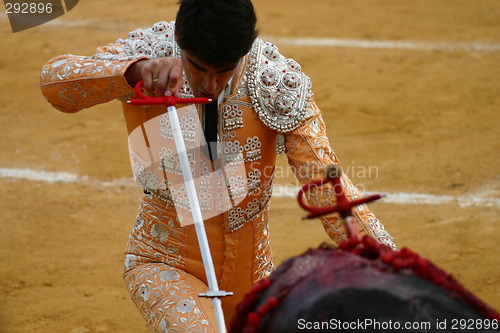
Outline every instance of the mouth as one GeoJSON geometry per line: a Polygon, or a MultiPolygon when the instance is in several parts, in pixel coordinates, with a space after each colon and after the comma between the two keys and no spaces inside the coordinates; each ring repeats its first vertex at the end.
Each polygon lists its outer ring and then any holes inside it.
{"type": "Polygon", "coordinates": [[[219,94],[217,93],[211,93],[211,94],[203,92],[199,92],[199,96],[197,97],[209,98],[207,99],[215,100],[217,99],[219,94]]]}

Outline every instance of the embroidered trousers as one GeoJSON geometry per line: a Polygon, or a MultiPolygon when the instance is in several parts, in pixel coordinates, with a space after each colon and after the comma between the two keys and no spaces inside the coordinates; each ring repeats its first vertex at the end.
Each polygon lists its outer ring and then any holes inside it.
{"type": "MultiPolygon", "coordinates": [[[[124,278],[132,299],[147,322],[154,332],[217,332],[211,299],[196,296],[208,290],[206,278],[195,230],[193,225],[182,227],[176,219],[176,215],[171,203],[162,201],[159,197],[153,194],[145,194],[141,203],[135,224],[130,235],[125,256],[124,278]]],[[[253,284],[262,278],[269,275],[273,268],[267,221],[267,208],[256,219],[233,232],[225,232],[222,214],[204,222],[220,289],[234,292],[233,296],[222,297],[222,303],[226,324],[229,324],[237,304],[253,284]]]]}

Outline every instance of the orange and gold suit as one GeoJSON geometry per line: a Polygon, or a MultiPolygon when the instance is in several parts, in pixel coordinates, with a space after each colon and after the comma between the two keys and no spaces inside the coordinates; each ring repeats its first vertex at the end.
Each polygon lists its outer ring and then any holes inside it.
{"type": "MultiPolygon", "coordinates": [[[[234,206],[204,221],[220,290],[233,291],[235,296],[224,297],[222,301],[225,318],[228,323],[244,293],[257,281],[269,275],[273,268],[268,223],[268,205],[271,195],[277,154],[286,153],[290,166],[301,184],[324,177],[324,166],[339,162],[329,144],[321,114],[314,101],[309,78],[303,73],[298,63],[281,55],[274,45],[257,39],[248,55],[243,58],[218,108],[219,113],[218,140],[224,144],[221,156],[236,153],[243,157],[239,162],[246,172],[245,191],[240,191],[241,179],[228,177],[227,187],[232,197],[238,199],[234,206]]],[[[150,327],[156,332],[215,332],[215,326],[211,299],[197,297],[199,293],[207,291],[207,283],[194,225],[181,225],[168,186],[153,172],[147,173],[147,156],[136,148],[135,140],[129,140],[131,162],[136,182],[146,190],[129,240],[125,255],[124,276],[130,295],[150,327]]],[[[47,100],[60,111],[70,113],[116,99],[121,101],[129,135],[149,124],[159,122],[157,128],[161,128],[166,110],[163,106],[144,107],[130,105],[124,102],[134,96],[134,91],[124,78],[124,73],[131,64],[141,59],[161,57],[180,57],[180,51],[174,39],[174,22],[159,22],[148,29],[132,31],[127,38],[99,48],[94,56],[61,55],[51,60],[43,67],[41,74],[41,89],[47,100]]],[[[382,243],[395,247],[391,237],[378,220],[364,205],[353,211],[361,233],[370,235],[382,243]]],[[[144,134],[144,143],[149,154],[155,154],[160,160],[169,158],[167,149],[161,147],[162,131],[144,134]],[[153,149],[151,143],[154,139],[161,144],[153,149]]],[[[345,238],[345,232],[339,216],[331,216],[320,219],[329,237],[337,244],[345,238]]],[[[326,188],[320,191],[313,191],[308,199],[311,205],[333,205],[332,189],[326,188]]],[[[349,197],[353,198],[360,195],[347,176],[343,174],[342,181],[349,197]]],[[[190,96],[191,91],[186,78],[180,90],[182,97],[190,96]]],[[[174,163],[168,166],[174,171],[180,167],[174,163]]],[[[202,108],[198,106],[197,113],[201,120],[202,108]]]]}

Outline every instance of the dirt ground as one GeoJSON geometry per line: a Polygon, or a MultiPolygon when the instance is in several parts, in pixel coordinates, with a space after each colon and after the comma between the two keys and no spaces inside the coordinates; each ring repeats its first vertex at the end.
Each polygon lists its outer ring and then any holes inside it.
{"type": "MultiPolygon", "coordinates": [[[[96,46],[115,41],[137,27],[147,27],[156,21],[174,19],[177,6],[173,0],[139,2],[85,0],[79,3],[71,12],[50,23],[13,35],[5,15],[0,17],[1,48],[0,53],[0,168],[73,173],[87,180],[74,183],[54,183],[0,177],[0,332],[76,333],[113,332],[127,333],[148,332],[144,322],[130,300],[121,277],[122,255],[141,195],[140,189],[116,181],[130,178],[126,131],[118,102],[113,102],[71,115],[56,112],[42,97],[37,84],[40,67],[52,57],[64,53],[93,54],[96,46]]],[[[323,112],[332,145],[354,182],[370,191],[422,193],[457,198],[470,195],[477,199],[476,204],[465,206],[458,203],[410,204],[377,203],[370,206],[393,236],[399,248],[406,246],[429,258],[452,274],[477,295],[496,309],[500,309],[500,243],[495,235],[500,234],[500,154],[499,126],[500,122],[500,52],[477,48],[472,50],[377,48],[362,48],[354,44],[350,47],[278,45],[282,53],[300,62],[304,71],[312,78],[316,100],[323,112]]],[[[261,35],[280,37],[312,37],[440,43],[481,43],[498,46],[500,42],[500,2],[496,0],[349,0],[255,0],[261,35]]],[[[303,214],[292,198],[274,198],[271,203],[271,234],[277,263],[328,240],[318,222],[304,222],[299,219],[303,214]]],[[[278,184],[295,184],[281,157],[278,184]]]]}

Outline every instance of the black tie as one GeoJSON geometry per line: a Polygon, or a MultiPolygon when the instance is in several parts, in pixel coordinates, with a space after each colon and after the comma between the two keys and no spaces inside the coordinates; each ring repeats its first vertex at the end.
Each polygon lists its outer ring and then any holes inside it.
{"type": "Polygon", "coordinates": [[[208,148],[208,154],[212,162],[217,158],[217,154],[216,147],[217,139],[218,117],[218,102],[216,101],[205,105],[204,116],[205,119],[204,130],[205,137],[208,148]]]}

